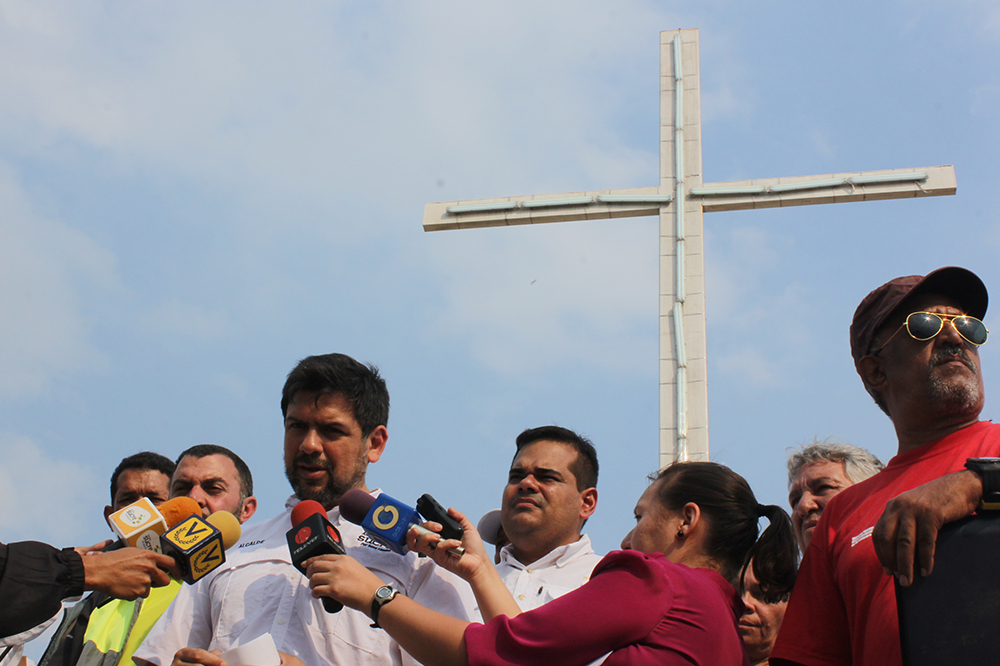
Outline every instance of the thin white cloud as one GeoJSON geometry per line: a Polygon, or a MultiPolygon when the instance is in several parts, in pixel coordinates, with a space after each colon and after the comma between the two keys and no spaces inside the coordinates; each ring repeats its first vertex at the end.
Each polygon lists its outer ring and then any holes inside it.
{"type": "Polygon", "coordinates": [[[214,309],[173,299],[147,313],[143,320],[147,334],[154,336],[179,336],[205,342],[223,339],[231,330],[226,313],[218,309],[214,309]]]}
{"type": "Polygon", "coordinates": [[[500,372],[513,374],[570,363],[641,374],[654,371],[657,348],[658,257],[655,221],[611,221],[583,223],[575,230],[564,224],[490,230],[471,230],[448,232],[465,236],[440,238],[436,261],[445,280],[445,305],[428,333],[466,344],[482,362],[500,372]],[[614,228],[598,228],[601,223],[614,228]]]}
{"type": "Polygon", "coordinates": [[[792,379],[814,341],[810,335],[808,295],[800,281],[788,279],[782,265],[782,257],[791,251],[790,241],[759,226],[716,227],[708,236],[712,259],[706,270],[707,309],[711,323],[710,335],[714,351],[710,358],[713,368],[727,379],[762,387],[776,387],[792,379]]]}
{"type": "Polygon", "coordinates": [[[780,365],[770,359],[765,357],[760,349],[748,346],[738,350],[730,351],[719,354],[714,360],[713,365],[726,377],[727,381],[734,381],[746,387],[765,388],[772,388],[785,382],[784,370],[780,365]]]}
{"type": "Polygon", "coordinates": [[[4,541],[37,540],[60,546],[73,545],[91,545],[86,527],[93,524],[106,502],[104,484],[89,466],[54,457],[51,452],[44,450],[29,438],[11,433],[0,433],[0,458],[5,462],[0,468],[0,527],[4,535],[4,541]]]}
{"type": "Polygon", "coordinates": [[[101,291],[114,291],[117,287],[114,257],[85,234],[36,212],[9,165],[0,161],[0,266],[0,365],[0,395],[12,396],[36,394],[44,391],[53,375],[102,363],[102,354],[88,337],[90,325],[84,313],[85,291],[89,286],[101,291]]]}

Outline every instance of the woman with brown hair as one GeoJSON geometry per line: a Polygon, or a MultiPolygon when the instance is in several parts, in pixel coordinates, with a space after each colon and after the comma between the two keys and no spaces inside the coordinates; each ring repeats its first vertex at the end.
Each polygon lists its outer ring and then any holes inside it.
{"type": "Polygon", "coordinates": [[[369,615],[415,658],[427,665],[512,664],[545,666],[586,664],[606,654],[605,666],[660,664],[749,664],[736,622],[743,611],[736,584],[746,563],[752,560],[758,585],[777,594],[795,579],[797,548],[790,520],[782,508],[759,505],[745,480],[724,466],[706,462],[672,464],[660,472],[639,499],[635,509],[636,524],[622,542],[623,550],[610,553],[596,566],[589,583],[537,609],[521,613],[498,575],[473,525],[457,512],[452,514],[463,523],[465,554],[457,557],[446,552],[459,543],[411,531],[409,544],[471,583],[486,624],[469,623],[439,614],[386,588],[380,580],[348,556],[323,556],[310,561],[307,571],[314,596],[330,596],[369,615]],[[758,519],[764,515],[771,522],[758,540],[758,519]]]}

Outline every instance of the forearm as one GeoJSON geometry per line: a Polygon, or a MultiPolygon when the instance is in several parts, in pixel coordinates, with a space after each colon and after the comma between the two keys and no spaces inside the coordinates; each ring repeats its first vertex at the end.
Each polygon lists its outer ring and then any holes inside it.
{"type": "Polygon", "coordinates": [[[472,588],[478,604],[484,622],[488,622],[495,617],[502,615],[512,618],[520,614],[521,610],[494,566],[483,567],[479,573],[468,581],[472,588]]]}
{"type": "Polygon", "coordinates": [[[403,595],[399,595],[379,610],[378,619],[379,625],[405,650],[416,659],[427,666],[466,666],[468,662],[463,634],[470,623],[434,611],[403,595]]]}
{"type": "Polygon", "coordinates": [[[5,636],[19,633],[40,624],[59,610],[63,599],[81,595],[84,590],[84,571],[80,556],[71,549],[60,550],[39,542],[23,542],[2,546],[3,554],[0,581],[0,599],[5,600],[0,612],[0,635],[5,636]]]}

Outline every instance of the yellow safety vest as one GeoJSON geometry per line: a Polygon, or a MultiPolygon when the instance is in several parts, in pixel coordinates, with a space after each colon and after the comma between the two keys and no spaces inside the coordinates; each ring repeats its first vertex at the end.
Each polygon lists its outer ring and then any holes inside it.
{"type": "Polygon", "coordinates": [[[76,666],[135,666],[131,657],[179,591],[181,583],[172,579],[169,585],[151,590],[149,597],[133,601],[113,600],[92,612],[85,634],[85,644],[76,666]]]}

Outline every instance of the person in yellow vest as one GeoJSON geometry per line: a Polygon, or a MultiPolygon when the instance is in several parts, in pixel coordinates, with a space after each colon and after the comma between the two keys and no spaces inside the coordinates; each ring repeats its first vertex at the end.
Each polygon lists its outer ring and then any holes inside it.
{"type": "MultiPolygon", "coordinates": [[[[250,470],[240,457],[225,447],[206,444],[189,448],[178,457],[171,481],[169,494],[171,498],[185,496],[196,500],[202,509],[202,518],[218,511],[229,511],[242,524],[254,514],[256,507],[250,470]]],[[[173,579],[168,586],[154,589],[147,598],[130,601],[114,600],[98,608],[92,613],[84,638],[84,646],[75,666],[134,666],[132,655],[173,600],[182,583],[173,579]]]]}
{"type": "MultiPolygon", "coordinates": [[[[152,501],[157,507],[168,499],[171,479],[176,467],[175,462],[159,453],[144,451],[125,457],[114,470],[110,480],[110,494],[111,504],[104,507],[104,515],[106,519],[113,513],[144,497],[152,501]]],[[[99,592],[94,592],[66,610],[57,630],[39,661],[39,666],[75,666],[83,648],[84,634],[88,626],[90,616],[95,609],[108,601],[111,597],[99,592]]]]}

